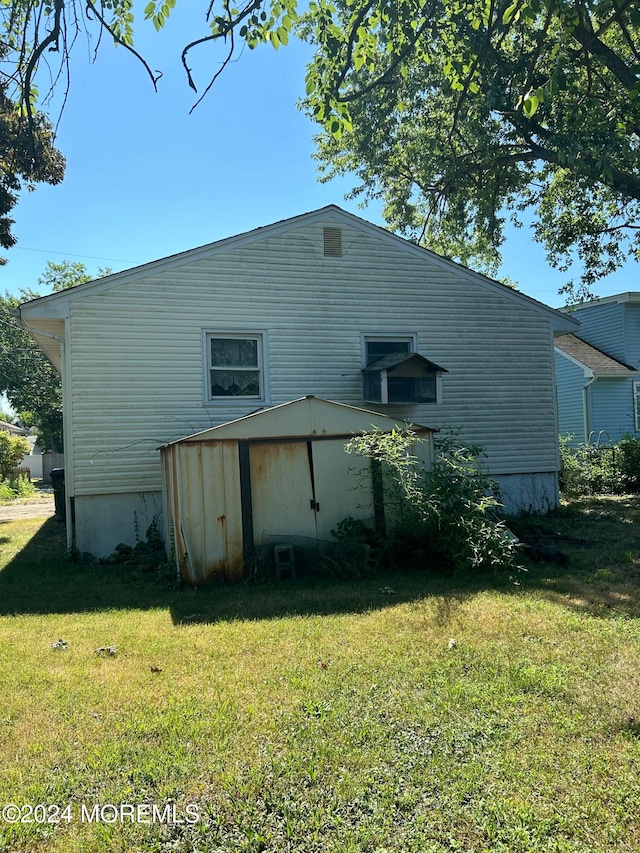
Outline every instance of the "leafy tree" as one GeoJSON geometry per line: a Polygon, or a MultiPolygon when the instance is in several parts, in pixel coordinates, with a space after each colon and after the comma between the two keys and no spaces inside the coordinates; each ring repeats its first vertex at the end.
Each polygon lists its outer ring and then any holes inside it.
{"type": "MultiPolygon", "coordinates": [[[[211,65],[217,69],[202,91],[201,98],[244,46],[285,45],[294,31],[317,49],[307,73],[305,107],[322,128],[317,151],[326,177],[353,169],[361,179],[353,194],[384,198],[386,216],[391,226],[448,254],[492,272],[497,266],[507,218],[533,213],[537,238],[545,244],[551,263],[564,269],[577,257],[586,270],[575,296],[584,295],[598,278],[640,253],[640,172],[638,154],[640,126],[640,7],[632,0],[312,0],[300,18],[297,0],[206,0],[203,28],[181,52],[188,84],[197,89],[189,63],[194,49],[219,46],[211,65]]],[[[38,67],[53,48],[65,64],[80,25],[97,39],[105,33],[140,58],[155,86],[159,77],[133,48],[134,22],[133,0],[17,0],[0,4],[15,80],[30,122],[38,67]]],[[[150,0],[143,13],[158,31],[166,25],[177,0],[150,0]]]]}
{"type": "Polygon", "coordinates": [[[640,173],[638,155],[640,124],[640,9],[636,4],[606,0],[507,0],[487,3],[476,0],[441,0],[427,4],[415,2],[351,4],[339,1],[329,19],[309,21],[305,33],[319,48],[309,73],[307,110],[325,125],[317,145],[324,178],[354,170],[361,179],[353,194],[385,199],[385,215],[392,227],[452,256],[495,273],[507,218],[517,221],[527,208],[534,215],[536,236],[546,247],[550,263],[566,270],[577,256],[585,269],[578,289],[571,283],[564,289],[575,298],[587,296],[594,283],[640,251],[640,173]]]}
{"type": "MultiPolygon", "coordinates": [[[[32,108],[29,115],[8,95],[9,79],[5,76],[0,75],[0,247],[7,249],[14,245],[16,241],[10,229],[14,221],[10,218],[10,214],[17,202],[21,188],[33,189],[35,183],[42,182],[57,184],[63,179],[65,162],[61,154],[54,148],[52,128],[45,117],[32,108]]],[[[6,45],[0,43],[0,64],[6,59],[9,51],[6,45]]],[[[6,259],[0,257],[0,265],[6,263],[6,259]]]]}
{"type": "MultiPolygon", "coordinates": [[[[62,450],[63,445],[61,384],[59,374],[37,345],[29,333],[17,326],[11,313],[23,302],[42,295],[36,291],[21,290],[18,297],[7,293],[0,297],[0,393],[4,392],[23,425],[36,428],[41,446],[48,450],[62,450]]],[[[40,285],[58,291],[76,286],[92,279],[84,264],[63,261],[59,263],[48,262],[45,271],[38,281],[40,285]]],[[[98,275],[107,275],[111,270],[101,268],[98,275]]]]}
{"type": "Polygon", "coordinates": [[[29,454],[30,450],[30,446],[27,440],[20,436],[10,434],[6,431],[0,430],[0,476],[3,480],[8,478],[13,468],[15,468],[25,455],[29,454]]]}

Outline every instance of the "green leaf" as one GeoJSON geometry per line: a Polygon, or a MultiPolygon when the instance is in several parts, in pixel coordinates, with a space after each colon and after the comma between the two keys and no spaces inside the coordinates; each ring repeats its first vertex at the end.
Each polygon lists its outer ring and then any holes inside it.
{"type": "Polygon", "coordinates": [[[503,16],[502,21],[503,25],[509,24],[518,8],[519,0],[515,0],[515,1],[512,5],[508,7],[503,16]]]}
{"type": "Polygon", "coordinates": [[[531,118],[537,110],[539,105],[539,99],[537,95],[533,93],[526,97],[523,103],[523,107],[524,113],[527,118],[531,118]]]}

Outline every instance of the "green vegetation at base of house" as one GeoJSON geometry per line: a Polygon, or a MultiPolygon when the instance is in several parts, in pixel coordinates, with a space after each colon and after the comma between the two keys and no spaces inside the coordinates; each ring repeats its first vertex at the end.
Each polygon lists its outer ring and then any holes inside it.
{"type": "Polygon", "coordinates": [[[567,498],[582,495],[613,494],[635,493],[640,492],[640,439],[627,434],[617,444],[604,446],[584,445],[572,448],[569,444],[571,436],[560,436],[561,471],[560,476],[560,490],[567,498]]]}
{"type": "Polygon", "coordinates": [[[340,851],[558,853],[634,851],[640,848],[640,687],[637,664],[640,648],[640,498],[583,498],[550,517],[519,521],[518,533],[547,541],[568,554],[569,566],[528,562],[517,586],[495,573],[464,575],[402,572],[343,582],[300,581],[171,591],[125,565],[88,565],[65,558],[63,526],[54,520],[2,523],[0,532],[0,667],[2,686],[0,804],[60,806],[59,822],[0,822],[0,851],[15,853],[109,853],[138,850],[153,853],[218,853],[222,851],[340,851]],[[143,807],[136,822],[125,807],[117,821],[108,805],[143,807]],[[168,820],[148,820],[153,804],[168,820]]]}
{"type": "Polygon", "coordinates": [[[376,545],[396,564],[399,558],[412,565],[421,563],[457,571],[492,570],[502,572],[515,571],[518,550],[505,525],[499,516],[503,508],[498,498],[498,487],[484,470],[481,462],[484,452],[480,446],[464,446],[453,431],[444,431],[434,442],[434,457],[427,469],[415,454],[417,446],[425,441],[409,429],[395,430],[387,433],[376,430],[353,438],[346,447],[347,451],[371,461],[365,476],[374,478],[374,488],[383,496],[387,530],[376,545]]]}

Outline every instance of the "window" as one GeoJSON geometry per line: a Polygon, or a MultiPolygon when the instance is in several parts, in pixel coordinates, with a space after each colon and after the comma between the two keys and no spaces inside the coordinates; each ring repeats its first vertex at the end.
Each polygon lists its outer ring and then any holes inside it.
{"type": "Polygon", "coordinates": [[[211,333],[206,335],[207,368],[208,376],[208,400],[228,399],[265,400],[264,377],[263,334],[215,334],[211,333]]]}
{"type": "Polygon", "coordinates": [[[382,404],[435,403],[440,402],[441,396],[440,383],[442,372],[448,372],[416,352],[416,335],[390,339],[380,336],[363,336],[363,353],[365,366],[362,371],[363,379],[363,398],[365,402],[382,404]]]}
{"type": "Polygon", "coordinates": [[[635,430],[640,432],[640,381],[634,381],[633,384],[634,416],[635,422],[635,430]]]}
{"type": "Polygon", "coordinates": [[[404,354],[410,354],[413,350],[412,339],[398,340],[387,340],[372,338],[365,338],[365,366],[368,366],[379,359],[389,355],[404,354]]]}

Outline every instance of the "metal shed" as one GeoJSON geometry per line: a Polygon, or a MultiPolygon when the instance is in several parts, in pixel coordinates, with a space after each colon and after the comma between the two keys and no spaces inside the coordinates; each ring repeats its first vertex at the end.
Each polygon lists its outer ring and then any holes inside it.
{"type": "MultiPolygon", "coordinates": [[[[310,396],[267,409],[176,441],[161,448],[168,541],[172,545],[183,582],[196,585],[216,579],[241,579],[246,560],[265,539],[294,536],[319,541],[332,539],[330,531],[347,516],[373,521],[373,488],[366,462],[345,453],[345,445],[353,436],[377,429],[387,432],[408,425],[403,420],[310,396]]],[[[425,465],[431,464],[433,449],[431,428],[411,425],[426,440],[415,448],[425,465]]]]}

